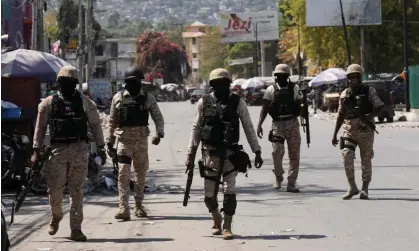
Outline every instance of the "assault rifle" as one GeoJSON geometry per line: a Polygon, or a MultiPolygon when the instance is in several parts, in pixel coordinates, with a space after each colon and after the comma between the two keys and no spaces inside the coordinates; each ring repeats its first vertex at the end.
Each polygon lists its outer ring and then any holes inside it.
{"type": "Polygon", "coordinates": [[[21,188],[16,195],[15,199],[16,203],[15,212],[18,212],[24,201],[28,192],[35,183],[41,176],[41,171],[44,166],[45,162],[48,160],[51,155],[52,149],[51,151],[51,147],[48,147],[43,153],[38,160],[34,163],[29,172],[27,176],[25,184],[22,184],[21,188]]]}
{"type": "Polygon", "coordinates": [[[303,128],[303,130],[306,134],[306,140],[308,148],[311,142],[310,135],[309,112],[308,111],[307,90],[306,89],[302,89],[301,92],[303,96],[302,105],[302,113],[303,113],[301,117],[301,125],[303,128]]]}
{"type": "Polygon", "coordinates": [[[192,152],[190,156],[190,166],[186,169],[185,173],[188,173],[185,191],[183,202],[183,206],[186,207],[188,203],[188,201],[190,197],[190,192],[193,179],[194,171],[195,163],[194,165],[196,155],[196,151],[194,152],[192,152]]]}

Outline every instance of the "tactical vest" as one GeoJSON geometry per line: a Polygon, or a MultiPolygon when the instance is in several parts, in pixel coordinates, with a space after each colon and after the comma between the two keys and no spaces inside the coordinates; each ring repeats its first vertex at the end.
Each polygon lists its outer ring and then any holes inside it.
{"type": "Polygon", "coordinates": [[[224,146],[228,148],[238,144],[239,140],[240,132],[240,125],[238,112],[238,108],[240,100],[240,96],[236,94],[231,94],[225,107],[221,109],[221,115],[219,110],[217,109],[217,105],[214,98],[209,95],[203,96],[203,110],[204,122],[203,126],[201,130],[201,134],[202,144],[205,145],[217,147],[224,146]]]}
{"type": "Polygon", "coordinates": [[[274,90],[274,99],[270,106],[269,113],[274,121],[280,120],[280,117],[283,117],[289,115],[296,117],[300,114],[300,104],[295,100],[294,95],[294,88],[295,84],[289,82],[288,88],[283,88],[279,89],[276,83],[273,84],[274,90]]]}
{"type": "Polygon", "coordinates": [[[147,93],[144,93],[144,95],[138,95],[135,99],[129,98],[124,97],[123,92],[121,92],[122,98],[122,104],[120,109],[119,127],[131,127],[144,126],[148,126],[149,114],[149,109],[145,109],[145,102],[147,98],[147,93]]]}
{"type": "Polygon", "coordinates": [[[361,114],[364,115],[373,112],[373,105],[371,101],[369,99],[369,86],[363,85],[357,90],[352,92],[352,89],[348,88],[346,94],[346,98],[345,98],[343,106],[345,115],[345,119],[350,119],[359,118],[361,114]]]}
{"type": "Polygon", "coordinates": [[[49,123],[50,129],[51,140],[64,141],[70,141],[87,140],[87,117],[83,107],[82,95],[78,92],[69,100],[65,100],[61,98],[56,94],[53,96],[51,104],[51,114],[49,123]]]}

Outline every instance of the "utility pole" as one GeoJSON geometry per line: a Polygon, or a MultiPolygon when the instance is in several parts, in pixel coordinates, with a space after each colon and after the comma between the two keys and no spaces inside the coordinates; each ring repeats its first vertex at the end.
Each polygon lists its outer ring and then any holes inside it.
{"type": "Polygon", "coordinates": [[[364,74],[366,71],[366,66],[365,49],[365,33],[364,26],[360,26],[360,30],[361,46],[361,65],[364,69],[364,74]]]}
{"type": "Polygon", "coordinates": [[[339,0],[340,4],[341,15],[343,28],[344,30],[344,34],[346,45],[347,54],[348,66],[351,64],[351,60],[350,47],[348,38],[347,29],[346,25],[345,18],[343,10],[342,0],[339,0]]]}
{"type": "Polygon", "coordinates": [[[86,48],[87,57],[86,68],[86,74],[85,79],[88,86],[88,82],[91,77],[92,67],[93,62],[92,61],[92,43],[93,39],[92,34],[92,13],[93,9],[92,4],[92,0],[87,0],[87,6],[85,12],[85,28],[86,48]]]}
{"type": "Polygon", "coordinates": [[[36,50],[37,48],[37,39],[38,31],[37,33],[38,23],[38,0],[37,2],[36,0],[32,2],[32,31],[31,48],[32,50],[36,50]]]}
{"type": "Polygon", "coordinates": [[[79,90],[82,91],[83,75],[83,70],[84,50],[83,32],[83,28],[84,24],[83,23],[82,0],[78,0],[78,20],[79,18],[78,27],[78,41],[77,56],[78,60],[79,80],[79,90]]]}
{"type": "Polygon", "coordinates": [[[298,31],[297,35],[298,39],[298,50],[297,54],[298,60],[298,64],[299,80],[303,79],[302,78],[302,67],[303,69],[302,65],[301,58],[300,54],[301,56],[300,38],[300,28],[299,21],[300,13],[298,13],[297,26],[298,31]]]}
{"type": "Polygon", "coordinates": [[[408,41],[407,12],[407,0],[403,0],[403,12],[404,32],[404,71],[405,79],[404,77],[405,91],[405,98],[406,112],[410,112],[410,99],[409,95],[410,91],[409,74],[409,71],[408,66],[409,68],[408,59],[408,41]]]}
{"type": "Polygon", "coordinates": [[[44,4],[44,0],[35,0],[36,3],[37,1],[37,11],[36,9],[37,16],[37,24],[36,35],[37,33],[36,49],[40,51],[44,51],[44,40],[43,21],[43,14],[44,4]]]}
{"type": "Polygon", "coordinates": [[[258,53],[259,49],[258,47],[259,43],[258,38],[257,26],[257,22],[255,23],[253,23],[253,27],[255,36],[255,59],[256,73],[256,77],[260,76],[259,75],[258,63],[259,59],[258,53]]]}

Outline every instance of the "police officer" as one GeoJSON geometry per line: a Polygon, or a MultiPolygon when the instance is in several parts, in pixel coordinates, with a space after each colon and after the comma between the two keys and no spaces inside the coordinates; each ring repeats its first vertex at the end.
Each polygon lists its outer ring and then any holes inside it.
{"type": "Polygon", "coordinates": [[[59,223],[63,217],[62,206],[64,187],[67,181],[70,195],[70,217],[71,239],[75,241],[86,241],[86,237],[81,230],[81,226],[83,219],[83,186],[87,176],[88,168],[88,124],[98,149],[98,153],[102,160],[102,166],[106,162],[106,153],[104,149],[104,141],[99,114],[95,104],[92,100],[85,96],[75,89],[78,83],[77,74],[77,70],[71,66],[66,66],[60,69],[57,79],[59,91],[56,94],[49,96],[41,102],[38,108],[37,120],[35,129],[32,161],[35,162],[40,156],[40,150],[44,143],[45,136],[48,125],[50,134],[50,143],[53,155],[48,163],[46,171],[47,175],[47,184],[52,215],[52,219],[49,225],[48,232],[51,235],[55,235],[59,227],[59,223]]]}
{"type": "Polygon", "coordinates": [[[260,139],[263,135],[262,125],[268,113],[269,113],[273,120],[272,129],[269,135],[269,141],[272,142],[273,150],[272,156],[273,156],[275,180],[274,185],[274,189],[280,189],[283,178],[284,171],[282,162],[285,152],[284,142],[287,141],[290,164],[288,172],[288,179],[287,192],[299,193],[299,189],[296,187],[296,183],[299,171],[301,138],[300,135],[299,123],[297,117],[299,116],[302,99],[302,95],[299,87],[290,81],[290,69],[288,65],[284,64],[278,64],[275,68],[274,74],[275,78],[275,83],[267,88],[263,98],[263,104],[260,115],[257,132],[260,139]]]}
{"type": "Polygon", "coordinates": [[[348,87],[341,94],[339,102],[338,114],[335,129],[332,140],[332,144],[336,146],[338,142],[337,135],[343,124],[344,133],[340,143],[344,162],[345,171],[349,184],[349,188],[347,192],[343,197],[344,201],[350,199],[359,193],[355,180],[354,171],[355,148],[359,145],[360,151],[363,183],[360,196],[360,199],[368,199],[368,187],[371,180],[372,172],[372,159],[374,155],[373,147],[375,126],[374,122],[374,118],[379,115],[384,105],[374,88],[362,84],[363,68],[357,64],[353,64],[347,67],[347,77],[348,87]]]}
{"type": "Polygon", "coordinates": [[[241,154],[240,160],[247,159],[250,164],[249,156],[240,150],[239,142],[240,120],[252,151],[256,154],[255,161],[256,168],[260,168],[263,163],[261,156],[261,151],[251,119],[244,100],[239,95],[230,93],[230,85],[232,80],[228,71],[224,69],[215,69],[210,73],[209,82],[215,92],[206,95],[198,101],[195,120],[192,127],[192,131],[188,151],[186,165],[188,169],[194,161],[194,157],[202,140],[202,159],[200,163],[201,172],[205,173],[204,178],[205,204],[212,216],[213,220],[212,235],[222,235],[225,240],[232,239],[233,235],[231,227],[232,222],[232,218],[235,213],[237,203],[236,198],[235,184],[238,171],[245,172],[242,168],[246,169],[246,165],[241,165],[235,162],[232,157],[241,154]],[[220,159],[225,161],[222,167],[222,178],[224,186],[224,198],[223,203],[224,219],[224,223],[221,229],[222,219],[218,205],[217,195],[215,191],[220,173],[220,159]],[[227,151],[219,151],[225,147],[227,151]]]}
{"type": "Polygon", "coordinates": [[[134,196],[135,202],[134,215],[138,217],[148,217],[143,205],[146,172],[149,168],[148,147],[148,137],[150,133],[148,125],[150,114],[155,123],[157,135],[153,137],[152,142],[156,146],[164,136],[164,120],[154,96],[142,90],[142,82],[144,75],[140,68],[133,66],[126,70],[125,75],[125,90],[114,95],[111,106],[109,124],[109,137],[107,140],[108,150],[111,156],[117,155],[119,172],[118,181],[119,203],[119,208],[114,219],[126,220],[130,220],[129,200],[131,163],[133,165],[135,176],[134,196]]]}

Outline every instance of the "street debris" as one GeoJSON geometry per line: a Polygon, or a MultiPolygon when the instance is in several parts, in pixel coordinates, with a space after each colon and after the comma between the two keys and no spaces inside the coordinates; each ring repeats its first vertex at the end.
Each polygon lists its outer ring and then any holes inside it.
{"type": "Polygon", "coordinates": [[[245,241],[239,241],[236,243],[241,244],[245,244],[245,241]]]}
{"type": "Polygon", "coordinates": [[[136,236],[142,236],[142,234],[140,233],[136,233],[136,236]]]}
{"type": "Polygon", "coordinates": [[[37,248],[34,250],[41,251],[49,251],[53,249],[51,248],[37,248]]]}
{"type": "Polygon", "coordinates": [[[292,232],[296,230],[294,229],[287,229],[285,230],[280,232],[292,232]]]}
{"type": "Polygon", "coordinates": [[[297,240],[301,238],[298,236],[292,236],[290,237],[288,238],[292,240],[297,240]]]}
{"type": "Polygon", "coordinates": [[[156,223],[154,222],[143,222],[143,225],[153,225],[156,223]]]}
{"type": "Polygon", "coordinates": [[[101,225],[114,224],[111,222],[104,222],[100,224],[103,224],[101,225]]]}

